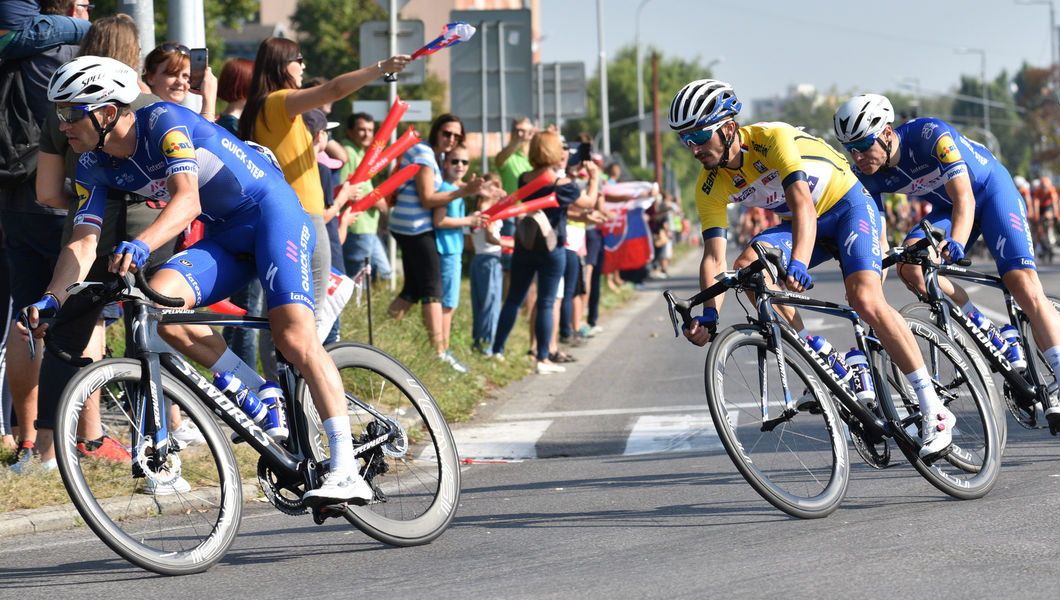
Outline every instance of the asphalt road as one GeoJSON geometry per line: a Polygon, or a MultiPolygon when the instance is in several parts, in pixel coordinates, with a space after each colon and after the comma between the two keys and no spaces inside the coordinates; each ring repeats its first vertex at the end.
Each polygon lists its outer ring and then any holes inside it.
{"type": "MultiPolygon", "coordinates": [[[[904,462],[880,472],[855,461],[852,481],[843,506],[828,518],[810,521],[792,519],[761,500],[736,471],[712,434],[702,399],[704,351],[674,337],[658,291],[668,286],[689,296],[696,287],[694,258],[682,263],[671,280],[650,283],[632,304],[607,320],[605,332],[573,353],[581,358],[565,375],[530,376],[484,402],[473,422],[456,429],[462,457],[472,460],[463,470],[463,489],[458,515],[450,530],[429,546],[402,549],[386,547],[337,520],[316,527],[309,517],[287,517],[260,503],[249,506],[236,543],[224,560],[204,574],[168,579],[139,570],[115,555],[84,528],[6,538],[0,545],[0,598],[108,597],[145,596],[193,598],[234,597],[287,598],[295,597],[428,596],[443,598],[835,598],[864,597],[987,598],[1056,598],[1059,579],[1060,439],[1010,423],[1009,443],[998,485],[985,499],[956,501],[934,489],[904,462]]],[[[842,298],[840,276],[818,269],[814,296],[842,298]]],[[[999,293],[973,290],[977,303],[991,311],[1002,309],[999,293]]],[[[898,307],[914,299],[893,281],[885,286],[891,303],[898,307]]],[[[1047,291],[1060,295],[1060,269],[1041,267],[1047,291]]],[[[810,331],[833,335],[828,323],[810,321],[810,331]]],[[[736,301],[730,296],[725,315],[736,318],[736,301]]]]}

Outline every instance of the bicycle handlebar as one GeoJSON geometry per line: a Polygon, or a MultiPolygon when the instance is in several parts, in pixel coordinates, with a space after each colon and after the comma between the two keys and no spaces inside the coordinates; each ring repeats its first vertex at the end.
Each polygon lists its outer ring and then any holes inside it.
{"type": "Polygon", "coordinates": [[[763,270],[767,270],[774,282],[779,281],[780,277],[786,274],[783,264],[783,254],[780,249],[766,246],[760,242],[753,242],[752,247],[758,256],[755,261],[736,272],[734,276],[724,276],[721,280],[691,297],[683,300],[675,298],[671,290],[664,290],[663,295],[667,303],[668,311],[675,333],[675,337],[679,337],[681,329],[678,325],[678,316],[681,316],[681,324],[683,328],[688,328],[693,320],[690,310],[709,299],[719,295],[732,288],[744,285],[756,274],[763,270]]]}
{"type": "MultiPolygon", "coordinates": [[[[903,258],[907,255],[911,255],[920,253],[926,250],[930,247],[933,247],[946,238],[946,233],[944,229],[935,226],[925,218],[916,227],[925,233],[925,237],[919,239],[914,243],[908,246],[896,248],[894,253],[884,258],[882,262],[882,268],[886,269],[894,265],[899,262],[906,262],[903,258]]],[[[960,266],[970,266],[971,260],[967,258],[963,258],[955,263],[960,266]]]]}

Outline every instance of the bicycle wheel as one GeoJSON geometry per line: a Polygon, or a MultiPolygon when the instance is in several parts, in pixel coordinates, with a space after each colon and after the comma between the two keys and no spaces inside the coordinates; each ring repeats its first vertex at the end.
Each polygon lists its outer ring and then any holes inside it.
{"type": "MultiPolygon", "coordinates": [[[[1044,349],[1036,341],[1029,323],[1022,323],[1022,335],[1028,342],[1028,347],[1033,350],[1028,359],[1034,361],[1035,369],[1044,382],[1048,385],[1050,395],[1057,393],[1058,383],[1056,377],[1044,356],[1044,349]]],[[[1055,309],[1060,313],[1060,300],[1053,296],[1046,297],[1055,309]]]]}
{"type": "MultiPolygon", "coordinates": [[[[1008,409],[1006,401],[994,378],[992,368],[988,361],[967,331],[957,324],[953,324],[950,338],[963,353],[982,389],[987,395],[989,401],[995,412],[995,422],[997,426],[1000,442],[999,446],[1002,453],[1007,445],[1007,419],[1008,409]]],[[[933,324],[942,329],[939,317],[928,303],[917,302],[906,305],[899,311],[903,317],[913,317],[933,324]]]]}
{"type": "Polygon", "coordinates": [[[59,405],[55,436],[58,467],[68,493],[87,524],[112,550],[140,567],[160,574],[175,575],[204,571],[224,556],[237,534],[242,508],[241,480],[231,448],[210,414],[183,385],[164,373],[162,379],[163,393],[201,433],[205,442],[173,451],[175,441],[170,437],[170,451],[164,468],[149,464],[151,445],[138,435],[141,459],[134,466],[129,454],[138,420],[138,393],[142,368],[137,360],[118,358],[99,361],[79,371],[66,387],[59,405]],[[106,442],[96,450],[82,440],[96,438],[101,430],[117,444],[106,442]],[[99,392],[98,412],[93,408],[95,392],[99,392]]]}
{"type": "MultiPolygon", "coordinates": [[[[1000,438],[996,424],[996,410],[990,403],[964,353],[959,350],[942,331],[928,321],[906,315],[906,320],[913,335],[939,398],[956,417],[953,433],[953,444],[951,453],[929,465],[920,459],[918,445],[897,444],[916,470],[940,491],[959,499],[972,499],[982,497],[994,486],[1000,467],[1000,438]]],[[[899,421],[910,437],[919,440],[922,436],[918,398],[907,378],[884,352],[878,355],[882,361],[881,371],[886,377],[881,406],[889,419],[899,421]]]]}
{"type": "MultiPolygon", "coordinates": [[[[371,537],[390,545],[409,546],[428,543],[442,534],[454,518],[460,491],[459,461],[454,440],[440,409],[415,375],[396,359],[375,347],[353,342],[341,342],[329,345],[328,350],[340,372],[346,393],[355,447],[386,433],[387,441],[357,455],[363,464],[361,471],[375,490],[375,498],[365,506],[349,506],[343,516],[371,537]]],[[[303,380],[298,390],[309,432],[314,441],[310,450],[319,462],[328,458],[327,438],[303,380]]]]}
{"type": "Polygon", "coordinates": [[[786,378],[791,396],[791,408],[786,404],[776,350],[755,326],[737,325],[722,332],[712,341],[706,360],[705,374],[706,396],[715,427],[727,453],[746,480],[764,499],[785,513],[800,518],[823,518],[837,509],[845,494],[849,480],[849,460],[843,425],[829,394],[790,340],[783,340],[786,378]],[[799,399],[811,400],[802,411],[792,408],[799,399]],[[763,410],[767,413],[771,427],[763,427],[763,410]]]}

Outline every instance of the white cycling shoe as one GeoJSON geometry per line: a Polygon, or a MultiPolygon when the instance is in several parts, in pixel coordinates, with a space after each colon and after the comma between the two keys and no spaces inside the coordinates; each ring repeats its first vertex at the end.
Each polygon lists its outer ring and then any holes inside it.
{"type": "Polygon", "coordinates": [[[345,475],[338,475],[329,472],[325,477],[323,484],[318,488],[306,492],[303,496],[303,502],[311,508],[316,508],[321,506],[348,503],[358,505],[365,505],[374,498],[374,489],[356,472],[345,475]]]}
{"type": "Polygon", "coordinates": [[[952,442],[952,435],[955,424],[955,416],[946,407],[923,417],[923,445],[918,455],[927,462],[945,455],[952,442]]]}

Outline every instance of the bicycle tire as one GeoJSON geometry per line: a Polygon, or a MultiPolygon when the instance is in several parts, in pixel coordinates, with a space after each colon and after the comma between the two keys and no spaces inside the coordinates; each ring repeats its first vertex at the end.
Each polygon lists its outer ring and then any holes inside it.
{"type": "Polygon", "coordinates": [[[768,339],[754,325],[738,325],[722,331],[712,342],[705,363],[706,397],[715,428],[729,457],[751,487],[776,508],[797,518],[822,518],[834,512],[844,498],[850,477],[849,458],[843,424],[831,397],[804,358],[787,338],[782,341],[789,387],[793,396],[810,392],[818,405],[817,412],[801,411],[780,422],[770,431],[762,431],[762,398],[760,376],[767,376],[766,404],[770,419],[782,416],[786,407],[775,350],[768,339]]]}
{"type": "MultiPolygon", "coordinates": [[[[1044,382],[1047,383],[1050,394],[1056,394],[1058,386],[1057,378],[1044,356],[1043,351],[1035,339],[1029,323],[1021,323],[1021,334],[1024,339],[1028,340],[1028,346],[1034,350],[1026,360],[1034,360],[1036,371],[1044,378],[1044,382]]],[[[1054,296],[1047,295],[1047,298],[1056,310],[1060,313],[1060,299],[1054,296]]],[[[1045,409],[1039,405],[1039,406],[1040,411],[1045,409]]]]}
{"type": "Polygon", "coordinates": [[[143,366],[134,359],[115,358],[98,361],[80,370],[66,387],[59,403],[55,434],[57,461],[64,485],[82,518],[104,543],[127,560],[147,570],[164,575],[180,575],[204,571],[221,559],[233,542],[239,526],[242,509],[241,481],[232,449],[208,410],[181,383],[164,373],[162,377],[163,392],[200,431],[206,443],[186,447],[177,452],[171,450],[169,464],[174,474],[189,484],[190,490],[183,491],[179,482],[158,486],[154,495],[145,495],[149,479],[134,476],[132,463],[80,455],[77,443],[79,427],[92,428],[95,420],[83,409],[94,391],[101,391],[100,411],[107,435],[128,449],[132,442],[132,434],[137,420],[126,399],[139,384],[143,366]]]}
{"type": "MultiPolygon", "coordinates": [[[[376,499],[363,506],[349,506],[343,515],[355,526],[378,541],[395,546],[411,546],[429,543],[442,534],[454,518],[460,494],[460,464],[453,436],[436,402],[416,376],[397,359],[375,347],[355,342],[337,342],[326,347],[342,377],[347,396],[353,436],[355,441],[377,420],[352,402],[351,395],[362,400],[397,423],[405,433],[405,439],[378,446],[370,455],[372,464],[362,467],[361,471],[376,490],[376,499]],[[386,471],[374,475],[382,467],[386,471]]],[[[297,393],[302,400],[305,421],[312,440],[310,451],[318,461],[326,460],[329,455],[321,423],[304,382],[300,380],[297,393]]]]}
{"type": "MultiPolygon", "coordinates": [[[[990,403],[964,353],[937,327],[929,321],[906,315],[906,321],[913,334],[939,397],[956,417],[951,454],[927,464],[919,456],[919,447],[897,444],[915,469],[937,489],[957,499],[975,499],[987,494],[996,482],[1000,467],[1000,438],[996,424],[996,410],[990,403]]],[[[887,418],[904,423],[906,432],[913,438],[920,438],[919,402],[912,386],[886,353],[878,354],[883,363],[880,370],[886,377],[881,405],[887,418]]]]}
{"type": "MultiPolygon", "coordinates": [[[[997,427],[1000,439],[1000,447],[1002,454],[1007,446],[1007,421],[1008,411],[1007,404],[993,374],[993,370],[989,362],[967,332],[960,325],[954,324],[952,328],[952,339],[964,354],[973,370],[995,411],[997,427]]],[[[902,307],[899,311],[903,317],[909,316],[930,322],[942,331],[942,321],[929,304],[922,302],[914,302],[902,307]]]]}

